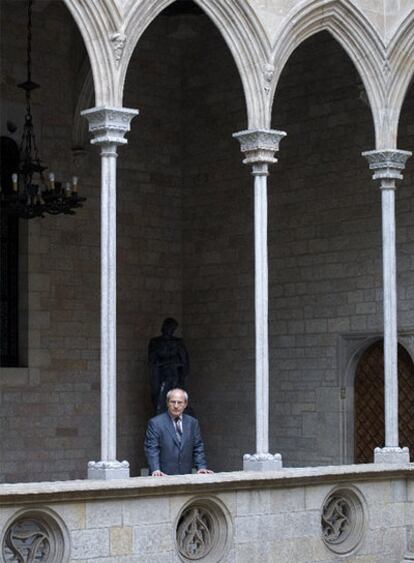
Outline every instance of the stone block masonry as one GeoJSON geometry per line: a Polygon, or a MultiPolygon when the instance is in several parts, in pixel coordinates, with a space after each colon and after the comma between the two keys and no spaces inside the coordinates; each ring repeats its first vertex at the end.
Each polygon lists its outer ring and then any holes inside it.
{"type": "Polygon", "coordinates": [[[60,541],[61,563],[122,563],[153,562],[174,563],[191,560],[184,553],[193,533],[197,533],[197,542],[191,544],[199,556],[203,548],[212,550],[207,557],[200,556],[198,560],[232,563],[326,563],[344,559],[362,563],[399,563],[410,551],[413,505],[413,469],[409,465],[389,467],[374,465],[361,465],[305,469],[286,469],[281,472],[248,472],[215,474],[206,476],[194,475],[159,478],[144,477],[115,482],[81,481],[0,485],[0,538],[5,562],[9,560],[3,544],[4,535],[17,517],[25,519],[26,512],[34,523],[46,519],[46,531],[55,525],[55,533],[49,536],[51,549],[60,541]],[[348,517],[340,533],[330,542],[333,529],[327,503],[339,499],[348,517]],[[198,519],[192,519],[192,507],[196,507],[198,519]],[[187,535],[181,534],[186,525],[187,535]]]}

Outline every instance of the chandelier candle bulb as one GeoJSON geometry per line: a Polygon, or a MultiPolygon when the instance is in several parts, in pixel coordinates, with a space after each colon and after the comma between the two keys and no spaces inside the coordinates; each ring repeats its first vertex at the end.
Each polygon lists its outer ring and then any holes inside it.
{"type": "Polygon", "coordinates": [[[73,176],[72,179],[72,191],[73,193],[77,193],[78,189],[78,178],[77,176],[73,176]]]}
{"type": "Polygon", "coordinates": [[[50,172],[49,175],[49,189],[53,190],[54,188],[55,190],[55,178],[54,173],[50,172]]]}
{"type": "Polygon", "coordinates": [[[12,173],[12,181],[13,191],[17,192],[18,190],[18,175],[14,173],[13,175],[12,173]]]}

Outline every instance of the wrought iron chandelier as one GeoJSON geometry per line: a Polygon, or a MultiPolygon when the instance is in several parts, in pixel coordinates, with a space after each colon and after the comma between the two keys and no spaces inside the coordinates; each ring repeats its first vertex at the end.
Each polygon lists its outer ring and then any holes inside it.
{"type": "Polygon", "coordinates": [[[10,213],[22,218],[29,219],[37,217],[44,217],[45,212],[52,215],[64,214],[75,215],[74,209],[82,207],[82,203],[87,199],[78,195],[78,178],[74,175],[71,182],[62,183],[55,181],[54,172],[50,172],[46,179],[45,172],[47,166],[43,165],[39,157],[31,110],[31,94],[33,90],[39,88],[38,84],[32,81],[31,75],[32,53],[32,10],[33,0],[28,0],[27,39],[27,80],[17,86],[25,91],[26,111],[21,142],[19,149],[19,168],[12,175],[12,187],[5,194],[2,190],[2,202],[10,213]]]}

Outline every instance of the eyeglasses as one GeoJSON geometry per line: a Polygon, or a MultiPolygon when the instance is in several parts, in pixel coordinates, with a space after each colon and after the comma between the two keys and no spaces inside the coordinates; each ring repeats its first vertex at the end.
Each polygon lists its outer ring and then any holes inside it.
{"type": "Polygon", "coordinates": [[[174,400],[169,400],[169,403],[173,404],[180,405],[184,404],[184,401],[174,400]]]}

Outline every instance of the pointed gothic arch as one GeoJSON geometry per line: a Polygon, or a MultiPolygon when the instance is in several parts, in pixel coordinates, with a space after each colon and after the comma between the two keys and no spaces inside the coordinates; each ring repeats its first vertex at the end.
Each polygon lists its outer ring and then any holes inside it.
{"type": "Polygon", "coordinates": [[[272,51],[272,61],[275,68],[271,86],[270,98],[272,103],[275,94],[278,82],[284,67],[295,49],[307,39],[318,32],[325,31],[329,32],[342,47],[348,55],[355,67],[365,87],[371,110],[378,144],[383,135],[384,125],[382,111],[385,101],[385,88],[383,66],[386,57],[383,43],[378,34],[371,24],[349,0],[316,0],[310,4],[302,6],[290,15],[288,22],[274,44],[272,51]]]}
{"type": "MultiPolygon", "coordinates": [[[[237,2],[233,0],[193,0],[210,19],[219,31],[231,53],[237,68],[244,89],[247,112],[248,128],[264,127],[268,121],[266,97],[262,89],[263,73],[263,67],[267,60],[267,49],[257,19],[252,9],[245,0],[237,2]]],[[[118,93],[117,98],[121,100],[127,71],[132,54],[144,31],[165,8],[172,4],[175,0],[145,0],[132,8],[125,26],[124,35],[134,39],[126,42],[125,49],[119,70],[118,93]]]]}

